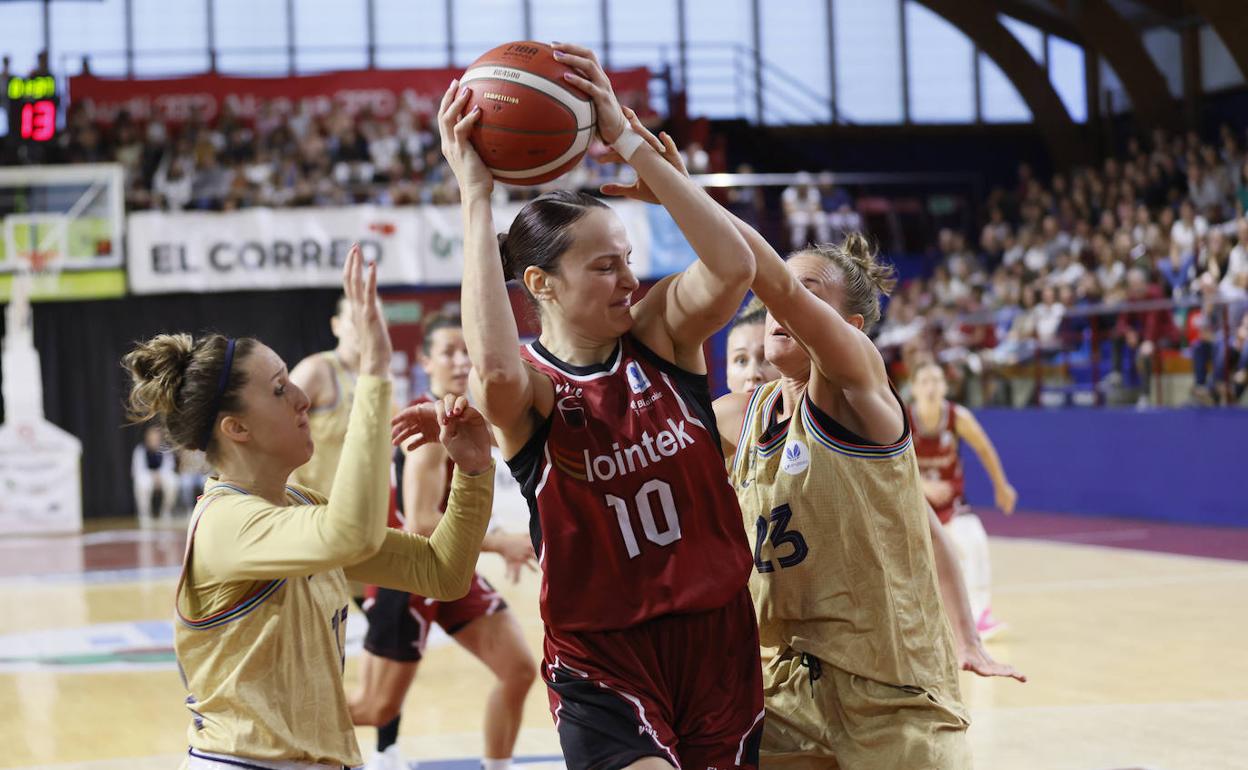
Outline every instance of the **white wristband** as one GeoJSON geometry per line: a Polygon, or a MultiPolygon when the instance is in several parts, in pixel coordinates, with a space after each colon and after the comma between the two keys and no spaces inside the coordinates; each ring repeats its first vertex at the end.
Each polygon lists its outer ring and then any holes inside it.
{"type": "Polygon", "coordinates": [[[643,138],[631,128],[626,128],[612,145],[612,147],[621,157],[626,162],[630,161],[635,152],[643,143],[643,138]]]}

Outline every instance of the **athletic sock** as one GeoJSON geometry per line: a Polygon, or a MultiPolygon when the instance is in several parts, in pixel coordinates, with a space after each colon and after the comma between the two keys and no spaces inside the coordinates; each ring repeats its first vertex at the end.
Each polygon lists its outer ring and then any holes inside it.
{"type": "Polygon", "coordinates": [[[512,762],[511,758],[492,759],[493,758],[482,758],[482,766],[483,770],[511,770],[512,762]]]}
{"type": "Polygon", "coordinates": [[[401,715],[396,715],[396,717],[388,723],[382,726],[378,727],[377,752],[383,752],[396,743],[398,734],[401,715]]]}

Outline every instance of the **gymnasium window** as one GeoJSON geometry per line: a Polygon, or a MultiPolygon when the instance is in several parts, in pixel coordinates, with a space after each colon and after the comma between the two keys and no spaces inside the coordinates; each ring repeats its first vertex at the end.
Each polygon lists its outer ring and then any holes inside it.
{"type": "Polygon", "coordinates": [[[1246,81],[1222,39],[1210,25],[1203,25],[1200,29],[1199,37],[1202,89],[1206,92],[1210,92],[1243,85],[1246,81]]]}
{"type": "Polygon", "coordinates": [[[453,16],[454,62],[456,66],[466,67],[487,51],[502,43],[525,39],[522,0],[454,0],[453,16]]]}
{"type": "Polygon", "coordinates": [[[1030,122],[1033,116],[1025,101],[1014,86],[992,59],[985,54],[979,53],[980,64],[982,115],[984,121],[990,123],[1023,123],[1030,122]]]}
{"type": "Polygon", "coordinates": [[[132,13],[135,55],[135,74],[142,77],[152,77],[203,73],[209,69],[210,63],[208,51],[207,20],[206,6],[201,3],[171,3],[166,0],[132,0],[132,13]]]}
{"type": "MultiPolygon", "coordinates": [[[[675,77],[679,77],[678,66],[678,44],[677,3],[666,0],[607,0],[609,34],[611,43],[609,63],[613,68],[649,67],[653,73],[660,73],[664,66],[670,64],[675,77]]],[[[666,113],[665,95],[652,85],[652,107],[662,114],[666,113]]]]}
{"type": "MultiPolygon", "coordinates": [[[[52,2],[50,9],[50,20],[53,32],[50,64],[59,74],[79,72],[82,54],[89,54],[92,72],[98,75],[124,76],[126,72],[124,0],[104,0],[92,3],[72,2],[52,2]]],[[[4,30],[4,46],[13,56],[13,69],[24,76],[34,64],[37,51],[42,47],[43,36],[40,4],[32,2],[0,3],[0,29],[4,30]],[[31,16],[32,24],[12,23],[10,19],[15,13],[20,17],[31,16]]]]}
{"type": "Polygon", "coordinates": [[[1087,121],[1085,54],[1081,47],[1060,37],[1048,36],[1048,52],[1049,74],[1051,82],[1073,120],[1080,123],[1087,121]]]}
{"type": "Polygon", "coordinates": [[[293,0],[296,70],[302,73],[332,70],[357,70],[367,67],[367,13],[364,0],[293,0]]]}
{"type": "Polygon", "coordinates": [[[233,75],[276,75],[288,73],[289,65],[286,8],[285,3],[272,0],[214,0],[215,40],[218,51],[218,70],[233,75]]]}
{"type": "Polygon", "coordinates": [[[894,2],[863,2],[859,0],[834,0],[834,35],[836,66],[836,91],[840,118],[853,123],[900,123],[903,117],[902,100],[902,58],[900,32],[900,6],[894,2]]]}
{"type": "Polygon", "coordinates": [[[688,47],[688,106],[691,114],[713,118],[755,117],[752,74],[753,58],[752,20],[749,0],[685,0],[688,47]]]}
{"type": "Polygon", "coordinates": [[[602,38],[601,7],[600,3],[581,0],[530,0],[531,9],[532,39],[548,43],[557,41],[574,43],[592,48],[601,55],[602,38]]]}
{"type": "Polygon", "coordinates": [[[1045,60],[1045,54],[1044,33],[1039,29],[1031,25],[1011,17],[999,14],[998,19],[1001,24],[1006,27],[1031,55],[1039,63],[1043,64],[1045,60]]]}
{"type": "Polygon", "coordinates": [[[942,17],[916,2],[910,1],[906,9],[907,54],[910,118],[915,123],[972,123],[976,116],[974,66],[974,46],[964,34],[942,17]]]}
{"type": "Polygon", "coordinates": [[[374,0],[375,30],[378,67],[390,68],[448,67],[446,31],[446,7],[444,2],[427,2],[415,3],[410,0],[374,0]]]}
{"type": "Polygon", "coordinates": [[[826,0],[792,0],[786,3],[766,5],[761,20],[762,57],[765,61],[763,79],[764,109],[763,121],[778,123],[825,123],[831,121],[828,28],[828,8],[826,0]]]}
{"type": "Polygon", "coordinates": [[[1143,45],[1166,80],[1171,95],[1176,98],[1183,98],[1183,75],[1181,38],[1178,32],[1162,27],[1157,27],[1144,32],[1142,36],[1143,45]]]}

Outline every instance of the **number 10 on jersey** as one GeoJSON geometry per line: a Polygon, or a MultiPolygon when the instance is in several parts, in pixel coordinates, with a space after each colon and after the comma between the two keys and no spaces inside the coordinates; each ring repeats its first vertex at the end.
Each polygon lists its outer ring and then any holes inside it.
{"type": "MultiPolygon", "coordinates": [[[[652,479],[640,487],[634,497],[633,506],[646,539],[659,546],[666,546],[681,539],[681,530],[673,495],[669,484],[661,479],[652,479]],[[664,528],[661,532],[655,516],[655,505],[661,510],[664,528]]],[[[627,553],[630,560],[640,555],[641,551],[635,532],[629,502],[608,493],[605,497],[607,505],[614,510],[627,553]]]]}

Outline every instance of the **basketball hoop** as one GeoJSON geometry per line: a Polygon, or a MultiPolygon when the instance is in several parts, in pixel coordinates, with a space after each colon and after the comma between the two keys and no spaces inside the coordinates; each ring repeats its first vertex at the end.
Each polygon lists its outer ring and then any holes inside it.
{"type": "Polygon", "coordinates": [[[18,260],[22,265],[22,270],[32,275],[40,275],[45,273],[51,266],[57,255],[55,251],[34,249],[35,250],[21,250],[16,255],[18,260]]]}

